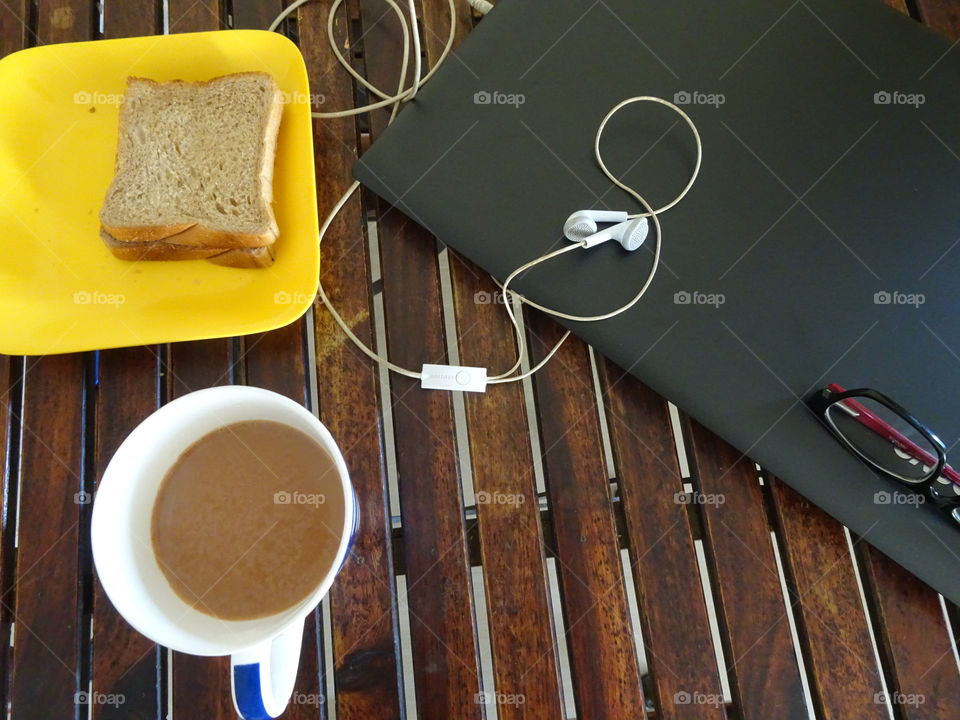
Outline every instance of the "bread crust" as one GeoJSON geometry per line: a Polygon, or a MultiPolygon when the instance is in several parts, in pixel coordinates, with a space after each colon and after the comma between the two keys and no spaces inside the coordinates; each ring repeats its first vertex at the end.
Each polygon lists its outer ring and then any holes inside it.
{"type": "Polygon", "coordinates": [[[101,229],[101,237],[114,256],[123,261],[172,261],[206,259],[218,265],[239,268],[258,268],[269,267],[275,261],[271,246],[252,248],[235,248],[192,246],[172,244],[163,241],[128,243],[117,242],[106,230],[101,229]]]}
{"type": "Polygon", "coordinates": [[[206,259],[210,262],[222,266],[245,269],[254,269],[272,266],[274,259],[273,251],[270,246],[260,248],[246,249],[233,249],[206,259]]]}
{"type": "Polygon", "coordinates": [[[118,227],[101,223],[104,230],[108,233],[119,243],[144,243],[164,241],[183,246],[226,248],[252,248],[268,246],[275,242],[277,234],[272,231],[257,235],[236,233],[213,229],[198,223],[161,226],[126,226],[118,227]]]}

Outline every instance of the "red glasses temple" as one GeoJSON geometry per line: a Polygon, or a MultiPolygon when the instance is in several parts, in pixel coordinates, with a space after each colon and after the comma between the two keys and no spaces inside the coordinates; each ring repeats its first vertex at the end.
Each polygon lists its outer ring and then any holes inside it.
{"type": "MultiPolygon", "coordinates": [[[[857,414],[856,420],[878,435],[888,440],[898,448],[926,466],[933,467],[937,464],[937,459],[869,410],[853,398],[847,398],[840,401],[857,414]]],[[[949,465],[945,465],[941,472],[941,476],[947,478],[960,486],[960,474],[949,465]]],[[[841,393],[845,391],[840,385],[831,384],[826,387],[832,392],[841,393]]]]}

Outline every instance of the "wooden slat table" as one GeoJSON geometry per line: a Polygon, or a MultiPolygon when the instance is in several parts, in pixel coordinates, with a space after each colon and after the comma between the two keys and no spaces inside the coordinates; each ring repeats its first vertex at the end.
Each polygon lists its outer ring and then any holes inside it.
{"type": "MultiPolygon", "coordinates": [[[[10,718],[230,718],[228,661],[172,653],[136,633],[115,612],[94,575],[89,540],[90,502],[107,462],[128,432],[159,405],[193,390],[228,383],[256,385],[278,391],[316,410],[344,449],[364,519],[350,558],[329,596],[307,624],[298,685],[286,717],[352,720],[526,718],[842,719],[953,720],[960,716],[960,678],[955,640],[960,628],[958,609],[644,386],[573,338],[534,380],[463,398],[421,391],[407,378],[387,376],[352,347],[319,304],[302,320],[275,332],[241,338],[46,357],[0,357],[0,466],[3,470],[0,546],[0,698],[10,718]]],[[[497,295],[488,276],[376,198],[360,193],[335,222],[324,247],[323,282],[355,332],[368,343],[378,342],[401,365],[469,359],[492,368],[511,364],[516,346],[504,315],[475,299],[497,295]]],[[[162,33],[266,26],[285,4],[279,0],[5,0],[0,3],[0,54],[40,44],[162,33]]],[[[382,0],[349,0],[333,27],[354,63],[380,87],[396,87],[400,35],[382,0]]],[[[350,179],[351,165],[386,126],[385,111],[367,117],[315,122],[319,207],[326,213],[350,179]]],[[[329,1],[317,0],[299,9],[281,29],[299,42],[323,110],[349,106],[359,97],[353,81],[339,69],[325,39],[329,1]]],[[[886,0],[945,35],[960,39],[960,3],[955,0],[886,0]]],[[[445,0],[419,0],[427,63],[438,59],[448,22],[445,0]]],[[[524,319],[535,361],[562,333],[553,321],[532,311],[524,319]]],[[[479,21],[457,0],[457,41],[479,21]]]]}

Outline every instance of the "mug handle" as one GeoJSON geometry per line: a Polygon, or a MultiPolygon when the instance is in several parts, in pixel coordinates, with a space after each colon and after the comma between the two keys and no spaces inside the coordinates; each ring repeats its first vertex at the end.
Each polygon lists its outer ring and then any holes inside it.
{"type": "Polygon", "coordinates": [[[246,720],[268,720],[280,716],[286,708],[294,688],[299,662],[304,625],[303,621],[299,621],[274,638],[249,649],[231,656],[232,693],[235,707],[240,717],[246,720]]]}

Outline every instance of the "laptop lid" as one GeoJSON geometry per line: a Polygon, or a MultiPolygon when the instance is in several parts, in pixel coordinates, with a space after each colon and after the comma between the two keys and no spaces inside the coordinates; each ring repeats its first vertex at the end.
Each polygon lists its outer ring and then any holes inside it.
{"type": "MultiPolygon", "coordinates": [[[[866,0],[682,0],[502,0],[359,162],[354,173],[361,182],[500,280],[521,264],[561,245],[563,220],[576,209],[641,209],[604,177],[593,158],[593,138],[600,120],[620,99],[653,94],[684,104],[703,136],[704,160],[699,181],[683,202],[663,215],[663,264],[647,296],[632,310],[604,323],[568,324],[578,335],[948,597],[960,603],[960,530],[932,507],[875,503],[875,494],[903,488],[876,475],[839,444],[804,405],[803,397],[829,383],[873,387],[892,396],[938,433],[949,449],[960,439],[960,225],[960,54],[947,41],[878,2],[866,0]]],[[[666,108],[637,103],[613,118],[604,134],[603,155],[610,169],[658,207],[673,198],[685,185],[696,156],[687,126],[666,108]]],[[[649,269],[650,253],[607,245],[567,254],[517,279],[514,289],[554,309],[583,314],[603,313],[630,299],[649,269]]]]}

